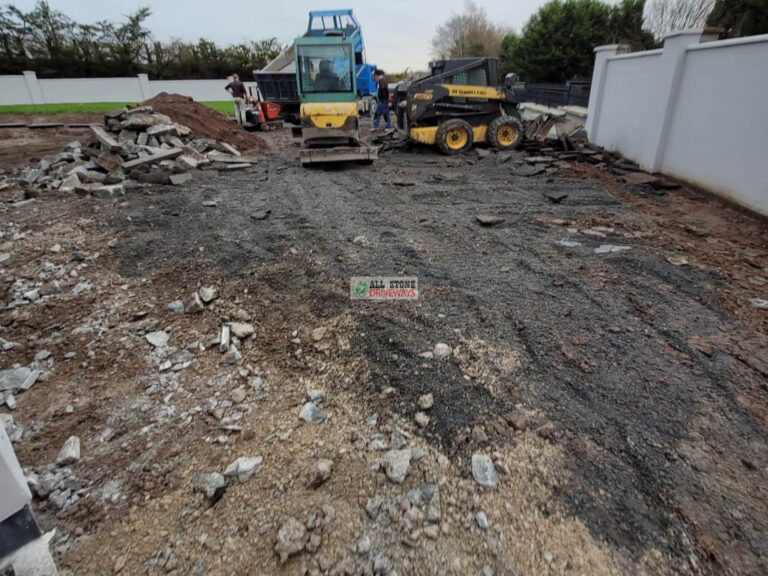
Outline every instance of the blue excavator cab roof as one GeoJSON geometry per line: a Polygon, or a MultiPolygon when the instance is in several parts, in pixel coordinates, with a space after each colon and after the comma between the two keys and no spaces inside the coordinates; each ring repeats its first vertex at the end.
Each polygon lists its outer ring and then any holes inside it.
{"type": "Polygon", "coordinates": [[[309,20],[305,36],[322,36],[335,35],[340,32],[346,37],[353,39],[355,53],[362,54],[364,49],[360,26],[353,13],[352,9],[341,9],[339,10],[328,10],[310,11],[309,16],[309,20]]]}

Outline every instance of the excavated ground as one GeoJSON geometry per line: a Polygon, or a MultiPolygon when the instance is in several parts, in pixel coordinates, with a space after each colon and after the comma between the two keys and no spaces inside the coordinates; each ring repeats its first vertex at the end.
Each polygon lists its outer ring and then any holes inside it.
{"type": "MultiPolygon", "coordinates": [[[[373,552],[387,553],[390,574],[701,573],[755,574],[768,573],[768,311],[749,306],[749,298],[767,298],[768,228],[765,221],[687,188],[660,195],[621,184],[612,176],[580,165],[526,178],[523,154],[445,157],[423,148],[387,153],[371,166],[298,167],[298,151],[283,131],[265,135],[271,149],[262,163],[247,172],[199,173],[188,186],[146,188],[111,202],[51,193],[21,207],[3,204],[4,233],[24,231],[1,275],[6,303],[18,277],[33,278],[44,261],[67,267],[73,249],[90,255],[73,284],[88,277],[93,290],[74,298],[64,284],[61,297],[3,312],[1,337],[23,345],[1,355],[3,364],[28,363],[41,347],[52,351],[56,364],[49,377],[21,396],[14,417],[34,431],[15,445],[23,467],[44,467],[72,433],[81,436],[84,454],[75,471],[88,485],[82,501],[62,513],[39,504],[43,527],[60,531],[55,548],[64,573],[295,574],[372,570],[373,561],[354,547],[361,534],[371,534],[373,552]],[[370,416],[376,412],[381,433],[403,428],[425,452],[402,485],[392,485],[376,469],[381,454],[370,449],[370,416]],[[230,487],[217,505],[208,508],[191,494],[189,474],[223,468],[237,456],[263,454],[263,470],[246,483],[230,487]],[[289,515],[303,520],[320,508],[326,520],[320,552],[302,552],[283,565],[273,550],[277,529],[289,515]],[[359,276],[418,276],[420,295],[418,302],[351,302],[349,278],[359,276]],[[211,397],[223,398],[258,372],[269,386],[245,400],[241,430],[219,445],[219,422],[199,409],[211,397]],[[156,394],[157,365],[142,333],[163,327],[176,347],[202,342],[171,388],[156,394]],[[412,532],[405,495],[421,481],[439,484],[444,517],[436,540],[412,532]],[[235,309],[244,309],[256,324],[256,334],[242,344],[244,377],[210,344],[235,309]],[[475,452],[492,453],[509,468],[496,490],[478,490],[468,461],[475,452]],[[165,305],[205,284],[215,284],[222,294],[214,307],[198,315],[175,315],[165,305]],[[304,424],[296,417],[306,388],[324,388],[330,420],[321,425],[304,424]],[[317,490],[302,480],[319,456],[334,460],[333,476],[317,490]],[[435,396],[425,429],[412,424],[420,394],[435,396]],[[443,362],[419,356],[441,341],[455,349],[450,360],[443,362]],[[527,430],[508,428],[501,417],[516,409],[530,415],[527,430]],[[377,495],[394,508],[373,518],[362,509],[377,495]],[[503,216],[502,224],[484,228],[474,219],[479,213],[503,216]],[[312,343],[311,329],[328,327],[330,344],[312,343]],[[478,529],[474,516],[482,509],[491,521],[489,531],[478,529]],[[107,444],[96,440],[106,426],[117,431],[107,444]],[[631,249],[597,254],[594,249],[609,244],[631,249]],[[554,191],[568,193],[560,204],[543,194],[554,191]],[[61,361],[66,351],[77,351],[77,361],[61,361]]],[[[5,191],[5,200],[19,199],[18,192],[5,191]]]]}

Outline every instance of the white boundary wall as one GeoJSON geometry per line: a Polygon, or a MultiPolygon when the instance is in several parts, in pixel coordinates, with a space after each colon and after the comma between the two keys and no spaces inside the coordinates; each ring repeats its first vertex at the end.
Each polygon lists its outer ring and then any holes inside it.
{"type": "MultiPolygon", "coordinates": [[[[149,80],[146,74],[140,74],[136,77],[116,78],[37,79],[35,72],[24,72],[24,75],[0,75],[0,105],[106,102],[139,102],[153,97],[162,92],[174,93],[189,96],[198,101],[220,101],[232,98],[223,88],[231,79],[225,78],[213,80],[149,80]]],[[[246,86],[255,85],[246,81],[246,86]]]]}
{"type": "Polygon", "coordinates": [[[713,42],[711,35],[690,30],[670,34],[665,39],[663,49],[627,54],[623,54],[619,45],[597,47],[586,129],[591,141],[637,162],[645,170],[664,173],[690,182],[768,216],[768,35],[713,42]]]}

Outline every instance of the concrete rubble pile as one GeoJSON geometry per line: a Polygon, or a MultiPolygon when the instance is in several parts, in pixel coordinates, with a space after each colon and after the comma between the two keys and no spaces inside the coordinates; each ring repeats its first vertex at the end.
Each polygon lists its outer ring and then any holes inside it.
{"type": "Polygon", "coordinates": [[[37,166],[26,170],[20,175],[20,183],[26,188],[28,198],[45,191],[54,190],[104,198],[122,195],[126,190],[146,184],[165,184],[180,185],[192,179],[192,171],[198,169],[228,171],[251,167],[257,159],[244,156],[232,145],[207,138],[196,137],[188,127],[174,122],[169,116],[154,112],[150,105],[118,110],[105,114],[105,124],[103,128],[97,125],[90,126],[94,139],[87,143],[72,141],[59,153],[41,160],[37,166]]]}

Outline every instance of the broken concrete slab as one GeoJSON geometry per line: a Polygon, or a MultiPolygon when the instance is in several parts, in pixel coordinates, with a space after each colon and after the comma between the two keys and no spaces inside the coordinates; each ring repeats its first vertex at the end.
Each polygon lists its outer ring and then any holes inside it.
{"type": "Polygon", "coordinates": [[[149,135],[159,136],[169,134],[176,136],[178,136],[178,132],[174,124],[159,124],[148,127],[145,132],[149,135]]]}
{"type": "Polygon", "coordinates": [[[90,127],[93,133],[102,146],[104,148],[110,152],[118,152],[123,150],[123,146],[119,143],[102,128],[94,125],[90,127]]]}
{"type": "Polygon", "coordinates": [[[230,163],[257,163],[260,159],[254,156],[245,156],[241,155],[237,156],[222,153],[217,151],[214,151],[207,154],[208,159],[215,162],[230,163]]]}
{"type": "Polygon", "coordinates": [[[224,150],[227,153],[231,154],[235,156],[241,156],[241,154],[236,148],[225,142],[217,142],[218,146],[224,150]]]}
{"type": "Polygon", "coordinates": [[[250,163],[237,163],[233,164],[225,164],[217,168],[220,171],[232,171],[249,168],[253,165],[250,163]]]}
{"type": "Polygon", "coordinates": [[[81,184],[80,180],[77,174],[71,174],[61,182],[58,190],[66,192],[73,191],[75,187],[81,184]]]}
{"type": "Polygon", "coordinates": [[[197,168],[199,163],[197,159],[184,155],[180,155],[176,161],[184,168],[189,169],[193,169],[197,168]]]}
{"type": "Polygon", "coordinates": [[[81,444],[78,436],[70,436],[65,442],[57,456],[55,461],[58,466],[67,466],[75,463],[80,460],[81,454],[81,444]]]}
{"type": "Polygon", "coordinates": [[[110,152],[103,152],[93,159],[94,164],[107,171],[110,172],[117,170],[123,166],[123,159],[119,156],[110,152]]]}
{"type": "Polygon", "coordinates": [[[476,221],[483,226],[491,226],[500,224],[505,222],[505,218],[497,215],[487,214],[480,214],[475,216],[476,221]]]}
{"type": "Polygon", "coordinates": [[[181,185],[193,179],[192,175],[188,173],[180,173],[178,174],[172,174],[169,178],[170,183],[175,186],[181,185]]]}
{"type": "Polygon", "coordinates": [[[122,129],[132,129],[145,130],[149,127],[162,124],[167,125],[173,124],[171,118],[165,115],[151,112],[132,112],[127,115],[126,120],[121,123],[122,129]]]}
{"type": "Polygon", "coordinates": [[[0,391],[5,391],[28,390],[39,378],[40,372],[26,367],[19,367],[17,368],[12,368],[0,371],[0,391]]]}
{"type": "Polygon", "coordinates": [[[533,156],[531,157],[524,158],[525,162],[530,164],[547,163],[551,163],[555,158],[548,156],[533,156]]]}
{"type": "Polygon", "coordinates": [[[123,167],[127,170],[145,164],[150,164],[162,161],[163,160],[176,158],[181,155],[183,151],[179,148],[172,148],[143,158],[139,158],[124,163],[123,167]]]}

